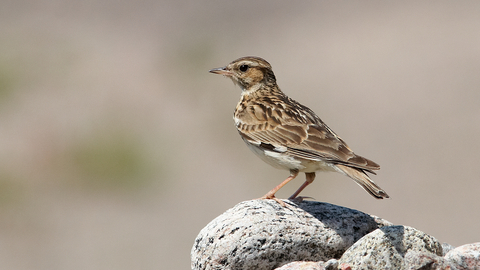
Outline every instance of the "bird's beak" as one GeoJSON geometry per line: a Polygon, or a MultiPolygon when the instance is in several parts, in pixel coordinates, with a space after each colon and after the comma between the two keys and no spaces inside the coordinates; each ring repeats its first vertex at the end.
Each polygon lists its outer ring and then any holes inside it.
{"type": "Polygon", "coordinates": [[[228,70],[227,69],[226,67],[223,67],[219,68],[211,69],[209,72],[211,73],[218,74],[226,76],[231,76],[232,74],[232,72],[228,70]]]}

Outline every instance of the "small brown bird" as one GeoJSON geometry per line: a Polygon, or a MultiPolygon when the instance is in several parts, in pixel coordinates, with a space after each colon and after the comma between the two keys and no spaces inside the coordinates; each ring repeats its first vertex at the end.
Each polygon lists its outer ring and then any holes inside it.
{"type": "Polygon", "coordinates": [[[375,162],[355,154],[340,137],[335,134],[311,109],[286,96],[277,85],[275,76],[269,63],[260,57],[242,57],[223,67],[210,70],[211,73],[220,74],[230,78],[242,91],[240,100],[236,107],[234,114],[234,122],[241,137],[250,149],[265,162],[277,168],[290,170],[290,176],[280,184],[264,195],[261,199],[273,199],[284,205],[283,201],[276,198],[275,193],[301,172],[306,173],[306,182],[288,199],[295,199],[304,188],[313,182],[316,171],[334,171],[339,172],[351,178],[372,196],[378,199],[388,198],[387,193],[374,183],[365,172],[376,174],[372,170],[379,170],[380,166],[375,162]]]}

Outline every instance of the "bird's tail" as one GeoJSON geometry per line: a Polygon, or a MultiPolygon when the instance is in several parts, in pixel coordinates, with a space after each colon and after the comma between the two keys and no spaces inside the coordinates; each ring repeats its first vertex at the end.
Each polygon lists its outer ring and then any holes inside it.
{"type": "Polygon", "coordinates": [[[389,195],[382,189],[373,181],[369,177],[363,170],[358,168],[346,166],[347,165],[336,164],[335,167],[342,173],[350,177],[351,178],[366,191],[371,195],[377,199],[389,198],[389,195]]]}

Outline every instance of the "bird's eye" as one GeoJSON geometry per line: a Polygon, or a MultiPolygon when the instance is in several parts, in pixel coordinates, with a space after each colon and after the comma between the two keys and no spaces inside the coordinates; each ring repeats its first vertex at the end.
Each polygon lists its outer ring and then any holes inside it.
{"type": "Polygon", "coordinates": [[[239,67],[240,71],[244,72],[248,70],[249,66],[247,65],[242,65],[239,67]]]}

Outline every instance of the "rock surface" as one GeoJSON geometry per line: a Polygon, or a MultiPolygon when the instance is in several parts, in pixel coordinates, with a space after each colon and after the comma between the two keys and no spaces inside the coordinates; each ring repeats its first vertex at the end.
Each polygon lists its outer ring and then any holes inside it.
{"type": "Polygon", "coordinates": [[[455,247],[447,243],[442,243],[443,255],[444,256],[450,251],[454,249],[455,249],[455,247]]]}
{"type": "Polygon", "coordinates": [[[405,263],[405,269],[409,269],[413,270],[415,269],[432,270],[436,270],[451,269],[453,268],[448,268],[449,264],[441,257],[435,254],[428,252],[408,251],[405,255],[404,259],[405,263]]]}
{"type": "Polygon", "coordinates": [[[442,246],[436,239],[422,232],[410,227],[404,226],[388,226],[376,230],[362,238],[348,249],[343,255],[339,261],[340,264],[344,263],[350,265],[354,269],[405,269],[406,264],[404,260],[405,255],[408,251],[433,253],[438,256],[442,256],[442,246]]]}
{"type": "Polygon", "coordinates": [[[391,223],[380,218],[351,209],[326,203],[306,201],[297,204],[286,200],[286,208],[272,200],[253,200],[240,203],[210,222],[198,235],[191,251],[192,269],[233,269],[320,270],[384,269],[433,270],[447,269],[460,270],[480,269],[480,242],[461,246],[456,248],[446,243],[441,244],[435,238],[408,226],[395,226],[391,223]]]}
{"type": "Polygon", "coordinates": [[[336,259],[332,259],[326,262],[321,261],[319,262],[295,262],[289,263],[279,268],[274,269],[277,270],[336,270],[338,267],[338,262],[336,259]]]}
{"type": "Polygon", "coordinates": [[[296,204],[285,200],[288,206],[284,207],[272,200],[253,200],[240,203],[213,220],[200,232],[196,239],[191,252],[192,269],[272,269],[294,261],[326,261],[340,258],[347,249],[362,237],[375,229],[392,224],[384,220],[352,209],[326,203],[307,201],[296,204]]]}
{"type": "Polygon", "coordinates": [[[476,269],[480,269],[480,242],[464,245],[451,250],[445,256],[445,260],[447,260],[451,265],[455,267],[451,269],[465,270],[476,269]]]}

